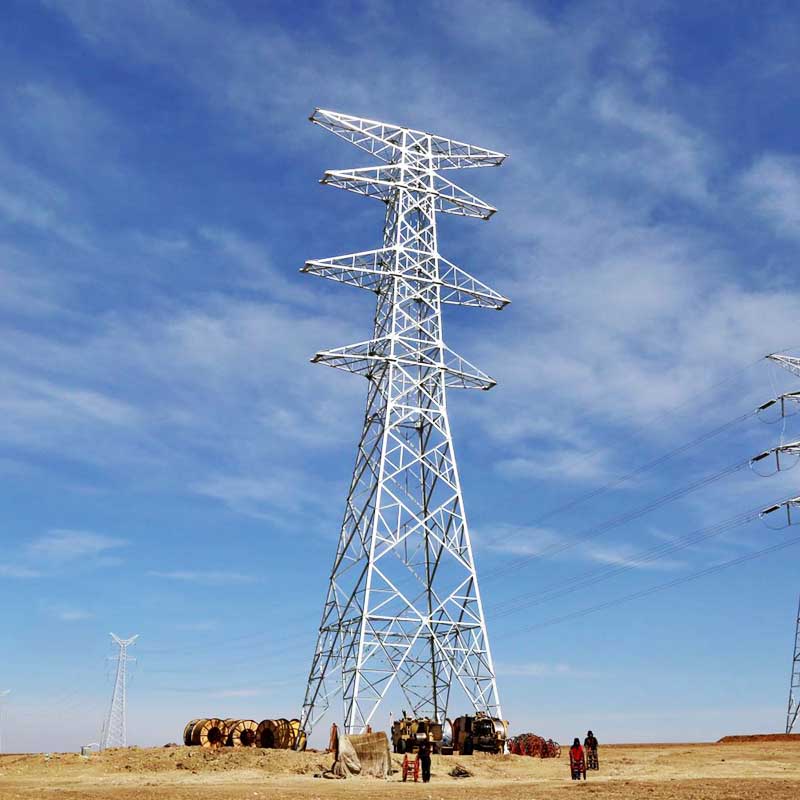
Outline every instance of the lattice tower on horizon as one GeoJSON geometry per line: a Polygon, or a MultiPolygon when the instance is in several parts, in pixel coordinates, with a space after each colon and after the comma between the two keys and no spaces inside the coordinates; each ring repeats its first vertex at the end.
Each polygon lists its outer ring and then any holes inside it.
{"type": "Polygon", "coordinates": [[[101,749],[127,747],[127,673],[126,666],[129,661],[136,661],[127,654],[127,648],[138,639],[138,634],[124,641],[111,632],[112,641],[117,645],[119,649],[115,659],[117,663],[114,685],[111,702],[101,738],[101,749]]]}
{"type": "MultiPolygon", "coordinates": [[[[790,682],[785,731],[788,734],[792,732],[800,713],[800,598],[794,628],[794,641],[790,675],[790,682]]],[[[780,513],[786,515],[786,524],[791,525],[800,522],[800,496],[779,503],[764,510],[762,516],[780,513]]],[[[800,458],[800,441],[785,443],[782,440],[778,446],[756,457],[757,460],[774,454],[778,471],[782,469],[781,457],[800,458]]],[[[800,358],[779,354],[771,354],[767,358],[800,378],[800,358]]],[[[763,409],[779,403],[782,416],[786,416],[786,407],[789,405],[800,406],[800,392],[787,392],[764,404],[763,409]]]]}
{"type": "Polygon", "coordinates": [[[0,691],[0,753],[3,753],[3,741],[4,719],[4,712],[7,699],[11,692],[11,689],[8,689],[0,691]]]}
{"type": "Polygon", "coordinates": [[[501,165],[506,155],[409,128],[318,109],[309,119],[382,161],[382,166],[326,171],[322,183],[381,200],[387,205],[382,248],[307,262],[301,271],[374,291],[377,300],[372,337],[367,341],[317,353],[312,361],[361,375],[368,380],[366,412],[303,706],[301,726],[308,734],[341,691],[346,733],[364,732],[391,685],[398,683],[413,715],[445,720],[452,684],[460,685],[474,709],[499,718],[501,709],[447,412],[447,388],[490,389],[496,382],[447,347],[442,335],[442,303],[500,310],[510,301],[441,256],[438,251],[436,212],[487,220],[496,210],[440,175],[439,171],[501,165]]]}

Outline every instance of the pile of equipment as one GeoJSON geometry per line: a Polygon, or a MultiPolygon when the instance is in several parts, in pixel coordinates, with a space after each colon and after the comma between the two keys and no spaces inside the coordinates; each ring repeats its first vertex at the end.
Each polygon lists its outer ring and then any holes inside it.
{"type": "Polygon", "coordinates": [[[559,744],[551,739],[546,739],[533,733],[526,733],[515,736],[508,740],[508,744],[509,750],[512,754],[544,758],[549,758],[560,757],[561,753],[561,748],[559,744]]]}
{"type": "Polygon", "coordinates": [[[296,719],[265,719],[259,723],[251,719],[198,718],[188,722],[184,729],[183,740],[185,745],[215,749],[223,747],[251,747],[306,750],[306,733],[300,730],[300,721],[296,719]]]}

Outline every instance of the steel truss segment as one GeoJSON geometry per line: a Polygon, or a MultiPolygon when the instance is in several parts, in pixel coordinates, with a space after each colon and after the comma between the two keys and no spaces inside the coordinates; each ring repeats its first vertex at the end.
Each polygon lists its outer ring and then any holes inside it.
{"type": "Polygon", "coordinates": [[[450,304],[500,310],[511,302],[499,293],[440,255],[436,257],[413,249],[382,248],[330,258],[307,261],[300,271],[346,284],[378,292],[390,279],[397,278],[421,284],[438,284],[442,290],[440,297],[441,302],[450,304]]]}
{"type": "Polygon", "coordinates": [[[452,182],[435,173],[410,170],[392,165],[341,170],[329,170],[324,173],[321,183],[387,202],[391,199],[394,190],[401,189],[434,197],[435,210],[439,212],[488,220],[496,211],[496,209],[452,182]]]}
{"type": "Polygon", "coordinates": [[[785,369],[799,377],[800,377],[800,358],[796,357],[779,354],[772,354],[767,356],[768,359],[774,361],[785,369]]]}
{"type": "Polygon", "coordinates": [[[388,163],[402,160],[404,156],[409,160],[425,158],[433,169],[440,170],[494,166],[499,166],[507,156],[499,152],[439,136],[382,122],[356,117],[322,109],[316,109],[310,120],[367,152],[388,163]],[[404,132],[407,138],[403,142],[404,132]]]}
{"type": "Polygon", "coordinates": [[[325,181],[386,202],[386,218],[382,248],[307,262],[302,271],[375,291],[376,307],[371,339],[319,353],[311,360],[368,377],[367,408],[306,693],[300,724],[308,733],[329,706],[334,684],[342,688],[345,730],[358,733],[369,723],[389,688],[397,682],[413,712],[445,719],[452,685],[460,685],[474,708],[500,716],[500,705],[447,414],[446,392],[449,387],[490,389],[495,381],[444,345],[440,312],[443,303],[501,308],[509,301],[438,254],[436,211],[487,218],[494,209],[436,173],[437,169],[459,166],[479,166],[503,159],[501,154],[405,128],[318,110],[311,119],[387,163],[384,167],[326,172],[325,181]]]}
{"type": "Polygon", "coordinates": [[[420,348],[418,342],[408,342],[408,355],[392,355],[393,345],[405,342],[402,338],[385,337],[381,339],[367,341],[319,352],[311,359],[312,363],[318,363],[370,378],[372,378],[388,364],[393,363],[402,368],[417,368],[441,370],[446,374],[445,385],[449,388],[470,388],[488,390],[496,386],[496,381],[444,345],[432,348],[442,352],[431,354],[420,348]]]}
{"type": "Polygon", "coordinates": [[[800,601],[798,601],[798,608],[796,617],[794,646],[790,677],[790,687],[786,723],[786,734],[792,733],[795,725],[800,714],[800,601]]]}

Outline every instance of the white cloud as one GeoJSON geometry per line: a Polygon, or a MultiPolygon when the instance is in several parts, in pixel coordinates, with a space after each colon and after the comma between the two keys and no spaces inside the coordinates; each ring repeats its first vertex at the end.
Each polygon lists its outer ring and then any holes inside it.
{"type": "Polygon", "coordinates": [[[496,672],[498,676],[523,678],[538,677],[586,677],[591,674],[583,670],[579,670],[566,663],[527,662],[514,664],[500,662],[496,666],[496,672]]]}
{"type": "Polygon", "coordinates": [[[22,579],[33,578],[37,578],[42,576],[42,572],[38,570],[23,566],[11,564],[0,564],[0,576],[11,578],[18,578],[22,579]]]}
{"type": "Polygon", "coordinates": [[[27,552],[31,557],[44,559],[56,562],[65,562],[97,557],[104,555],[111,551],[128,546],[129,542],[123,539],[85,531],[56,529],[49,532],[30,543],[27,548],[27,552]]]}
{"type": "Polygon", "coordinates": [[[58,619],[65,622],[72,622],[83,621],[91,618],[95,615],[87,611],[78,609],[58,609],[53,612],[58,619]]]}
{"type": "Polygon", "coordinates": [[[256,688],[243,688],[241,689],[230,689],[224,690],[214,693],[214,696],[222,698],[243,698],[256,697],[263,694],[263,690],[256,688]]]}
{"type": "Polygon", "coordinates": [[[615,545],[603,546],[592,543],[581,549],[582,555],[592,561],[616,567],[640,569],[673,570],[685,567],[686,563],[678,560],[662,558],[652,559],[642,558],[642,552],[629,545],[615,545]]]}
{"type": "Polygon", "coordinates": [[[652,189],[658,193],[666,192],[705,204],[711,200],[707,185],[710,162],[713,156],[713,146],[698,130],[694,130],[684,119],[660,106],[649,107],[635,102],[617,87],[609,86],[597,93],[595,100],[595,112],[604,123],[616,126],[632,135],[627,148],[618,148],[611,158],[611,166],[622,174],[627,174],[637,183],[643,179],[649,182],[652,189]]]}
{"type": "Polygon", "coordinates": [[[800,157],[768,153],[760,157],[742,177],[741,182],[744,199],[757,209],[757,210],[778,233],[796,238],[800,237],[800,157]]]}
{"type": "Polygon", "coordinates": [[[233,571],[209,570],[185,570],[163,571],[152,570],[147,572],[148,576],[170,580],[195,583],[201,583],[211,585],[221,585],[251,583],[256,582],[257,578],[253,576],[233,571]]]}

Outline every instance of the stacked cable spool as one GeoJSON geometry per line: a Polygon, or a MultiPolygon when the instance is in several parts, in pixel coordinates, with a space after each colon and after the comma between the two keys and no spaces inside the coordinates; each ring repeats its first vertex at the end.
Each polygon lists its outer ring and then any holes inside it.
{"type": "Polygon", "coordinates": [[[533,733],[524,733],[508,739],[508,744],[509,750],[512,754],[535,757],[546,758],[560,757],[561,753],[560,745],[551,739],[547,740],[545,738],[533,733]]]}
{"type": "Polygon", "coordinates": [[[276,749],[294,749],[305,750],[307,741],[305,732],[300,730],[300,721],[296,719],[265,719],[259,723],[251,719],[243,719],[198,718],[189,721],[184,729],[183,740],[185,745],[216,749],[224,746],[233,747],[254,747],[276,749]]]}

